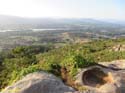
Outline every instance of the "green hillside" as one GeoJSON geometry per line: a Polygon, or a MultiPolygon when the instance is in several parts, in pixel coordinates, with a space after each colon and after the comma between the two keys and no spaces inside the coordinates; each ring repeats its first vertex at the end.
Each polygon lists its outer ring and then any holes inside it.
{"type": "Polygon", "coordinates": [[[0,53],[0,89],[2,89],[7,86],[18,80],[23,76],[29,73],[42,70],[52,73],[61,78],[65,83],[77,88],[77,87],[74,83],[75,76],[80,68],[88,67],[88,66],[96,64],[98,62],[109,61],[121,59],[125,59],[125,51],[119,51],[121,50],[116,51],[113,47],[117,46],[118,45],[124,45],[125,43],[125,39],[121,39],[116,39],[110,40],[112,39],[102,40],[93,40],[92,42],[84,43],[80,43],[69,45],[64,46],[60,48],[55,48],[51,46],[32,46],[26,47],[24,46],[20,47],[16,47],[16,48],[9,51],[3,52],[0,53]]]}

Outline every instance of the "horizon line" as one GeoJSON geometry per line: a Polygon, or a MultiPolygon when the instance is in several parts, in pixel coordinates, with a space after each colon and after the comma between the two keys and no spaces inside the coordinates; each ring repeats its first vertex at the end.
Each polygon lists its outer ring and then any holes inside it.
{"type": "Polygon", "coordinates": [[[108,20],[112,20],[121,21],[125,21],[125,19],[121,19],[109,18],[102,18],[88,17],[67,17],[53,16],[49,17],[51,16],[40,16],[36,17],[24,16],[13,15],[5,14],[0,14],[0,16],[10,16],[15,17],[24,18],[35,19],[44,18],[57,19],[87,19],[100,20],[106,20],[104,19],[108,20]]]}

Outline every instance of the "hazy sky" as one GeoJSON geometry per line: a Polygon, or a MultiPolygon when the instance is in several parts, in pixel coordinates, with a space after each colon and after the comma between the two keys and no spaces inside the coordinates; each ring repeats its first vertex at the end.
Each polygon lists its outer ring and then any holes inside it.
{"type": "Polygon", "coordinates": [[[26,17],[61,17],[66,18],[64,17],[73,18],[98,18],[115,19],[124,19],[125,21],[125,0],[0,0],[0,14],[11,15],[26,17]]]}

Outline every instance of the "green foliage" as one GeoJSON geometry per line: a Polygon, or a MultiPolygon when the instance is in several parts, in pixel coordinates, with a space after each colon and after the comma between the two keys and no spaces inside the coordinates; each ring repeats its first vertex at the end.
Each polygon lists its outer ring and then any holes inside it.
{"type": "Polygon", "coordinates": [[[63,61],[61,62],[61,66],[66,68],[69,72],[69,73],[72,77],[76,75],[77,74],[77,70],[80,68],[89,67],[87,66],[94,65],[94,61],[92,60],[90,60],[86,59],[79,54],[72,53],[74,54],[70,54],[70,55],[65,57],[63,61]]]}
{"type": "Polygon", "coordinates": [[[11,84],[22,78],[24,76],[28,74],[28,73],[32,73],[40,70],[38,65],[34,65],[32,66],[27,67],[29,68],[24,68],[21,70],[13,70],[13,72],[12,72],[10,80],[9,79],[8,83],[11,84]]]}
{"type": "Polygon", "coordinates": [[[14,81],[12,80],[17,80],[24,75],[28,74],[28,73],[36,71],[38,69],[38,65],[37,67],[35,66],[38,62],[37,58],[36,60],[36,55],[34,54],[37,54],[35,50],[36,50],[36,48],[26,47],[16,47],[16,48],[11,50],[11,51],[4,53],[2,54],[5,54],[1,56],[2,58],[2,63],[0,69],[1,69],[0,72],[1,73],[0,76],[0,88],[2,88],[6,86],[12,82],[14,81]]]}
{"type": "Polygon", "coordinates": [[[40,67],[44,70],[50,71],[57,68],[55,68],[50,67],[54,64],[58,64],[57,65],[61,66],[61,68],[65,67],[70,75],[73,77],[75,75],[76,75],[78,69],[81,68],[87,67],[93,65],[95,65],[96,62],[110,61],[119,59],[123,59],[125,58],[124,53],[125,55],[125,52],[119,52],[111,51],[110,49],[114,46],[118,44],[125,43],[125,40],[123,39],[117,40],[113,40],[109,39],[111,40],[95,40],[95,41],[83,44],[73,44],[68,46],[68,45],[64,47],[50,51],[47,53],[37,55],[37,59],[41,62],[38,63],[43,67],[40,67]]]}
{"type": "Polygon", "coordinates": [[[61,48],[50,50],[51,48],[44,46],[36,46],[38,47],[32,46],[28,46],[24,47],[24,46],[15,48],[10,51],[4,52],[0,54],[0,89],[1,89],[14,82],[18,80],[23,76],[29,73],[35,72],[36,71],[43,70],[54,74],[57,76],[61,77],[62,73],[64,72],[60,71],[64,68],[65,68],[67,77],[69,76],[70,77],[73,79],[76,74],[77,74],[78,70],[79,69],[93,65],[97,62],[110,61],[120,59],[125,59],[125,51],[113,51],[111,50],[113,46],[120,44],[125,44],[125,39],[119,39],[113,40],[109,39],[111,40],[94,40],[94,41],[82,44],[74,44],[65,46],[61,48]]]}

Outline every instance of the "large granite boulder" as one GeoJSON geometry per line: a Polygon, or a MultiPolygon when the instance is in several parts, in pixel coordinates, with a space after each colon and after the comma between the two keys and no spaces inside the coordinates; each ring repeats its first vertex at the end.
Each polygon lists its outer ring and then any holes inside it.
{"type": "Polygon", "coordinates": [[[32,73],[26,76],[21,80],[14,84],[6,88],[2,93],[62,93],[73,92],[76,91],[72,88],[63,84],[63,82],[58,78],[51,74],[50,74],[43,72],[34,72],[36,73],[32,73]]]}

